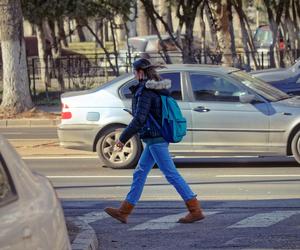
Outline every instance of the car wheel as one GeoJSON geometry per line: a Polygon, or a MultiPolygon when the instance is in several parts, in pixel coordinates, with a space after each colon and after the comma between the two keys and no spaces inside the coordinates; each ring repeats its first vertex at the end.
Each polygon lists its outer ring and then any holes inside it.
{"type": "Polygon", "coordinates": [[[294,135],[291,146],[292,150],[292,153],[296,161],[300,164],[300,131],[299,131],[294,135]]]}
{"type": "Polygon", "coordinates": [[[116,142],[119,138],[123,129],[124,128],[118,127],[111,127],[104,131],[98,141],[96,147],[99,158],[103,162],[105,166],[116,169],[120,169],[131,168],[135,167],[138,161],[141,154],[142,148],[141,142],[139,138],[135,135],[129,140],[126,143],[121,151],[115,151],[114,146],[116,142]]]}

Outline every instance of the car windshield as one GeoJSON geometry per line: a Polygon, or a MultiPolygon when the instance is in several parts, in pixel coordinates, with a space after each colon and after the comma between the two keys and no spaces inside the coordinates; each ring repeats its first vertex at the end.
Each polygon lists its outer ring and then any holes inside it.
{"type": "Polygon", "coordinates": [[[284,92],[256,78],[242,71],[235,71],[231,73],[231,76],[241,82],[248,87],[252,89],[260,95],[267,99],[267,100],[275,102],[281,100],[285,99],[290,98],[290,96],[284,92]]]}

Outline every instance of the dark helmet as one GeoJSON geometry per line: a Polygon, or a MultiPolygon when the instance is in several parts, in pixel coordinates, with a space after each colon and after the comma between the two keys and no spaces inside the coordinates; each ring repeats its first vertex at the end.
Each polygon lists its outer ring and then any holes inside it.
{"type": "Polygon", "coordinates": [[[150,61],[144,58],[143,58],[136,60],[133,64],[133,66],[134,70],[138,70],[143,69],[143,70],[153,66],[150,62],[150,61]]]}

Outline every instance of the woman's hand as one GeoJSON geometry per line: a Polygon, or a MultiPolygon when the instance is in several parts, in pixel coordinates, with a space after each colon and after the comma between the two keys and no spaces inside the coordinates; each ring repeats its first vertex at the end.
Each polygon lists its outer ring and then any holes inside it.
{"type": "Polygon", "coordinates": [[[123,149],[124,145],[121,141],[117,140],[115,146],[115,147],[117,151],[121,151],[123,149]]]}

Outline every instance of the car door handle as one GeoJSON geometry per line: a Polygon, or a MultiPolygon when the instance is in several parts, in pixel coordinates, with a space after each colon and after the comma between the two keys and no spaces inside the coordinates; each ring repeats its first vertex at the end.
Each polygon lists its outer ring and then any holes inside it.
{"type": "Polygon", "coordinates": [[[208,112],[211,110],[207,108],[202,106],[199,106],[193,109],[193,110],[197,112],[208,112]]]}

